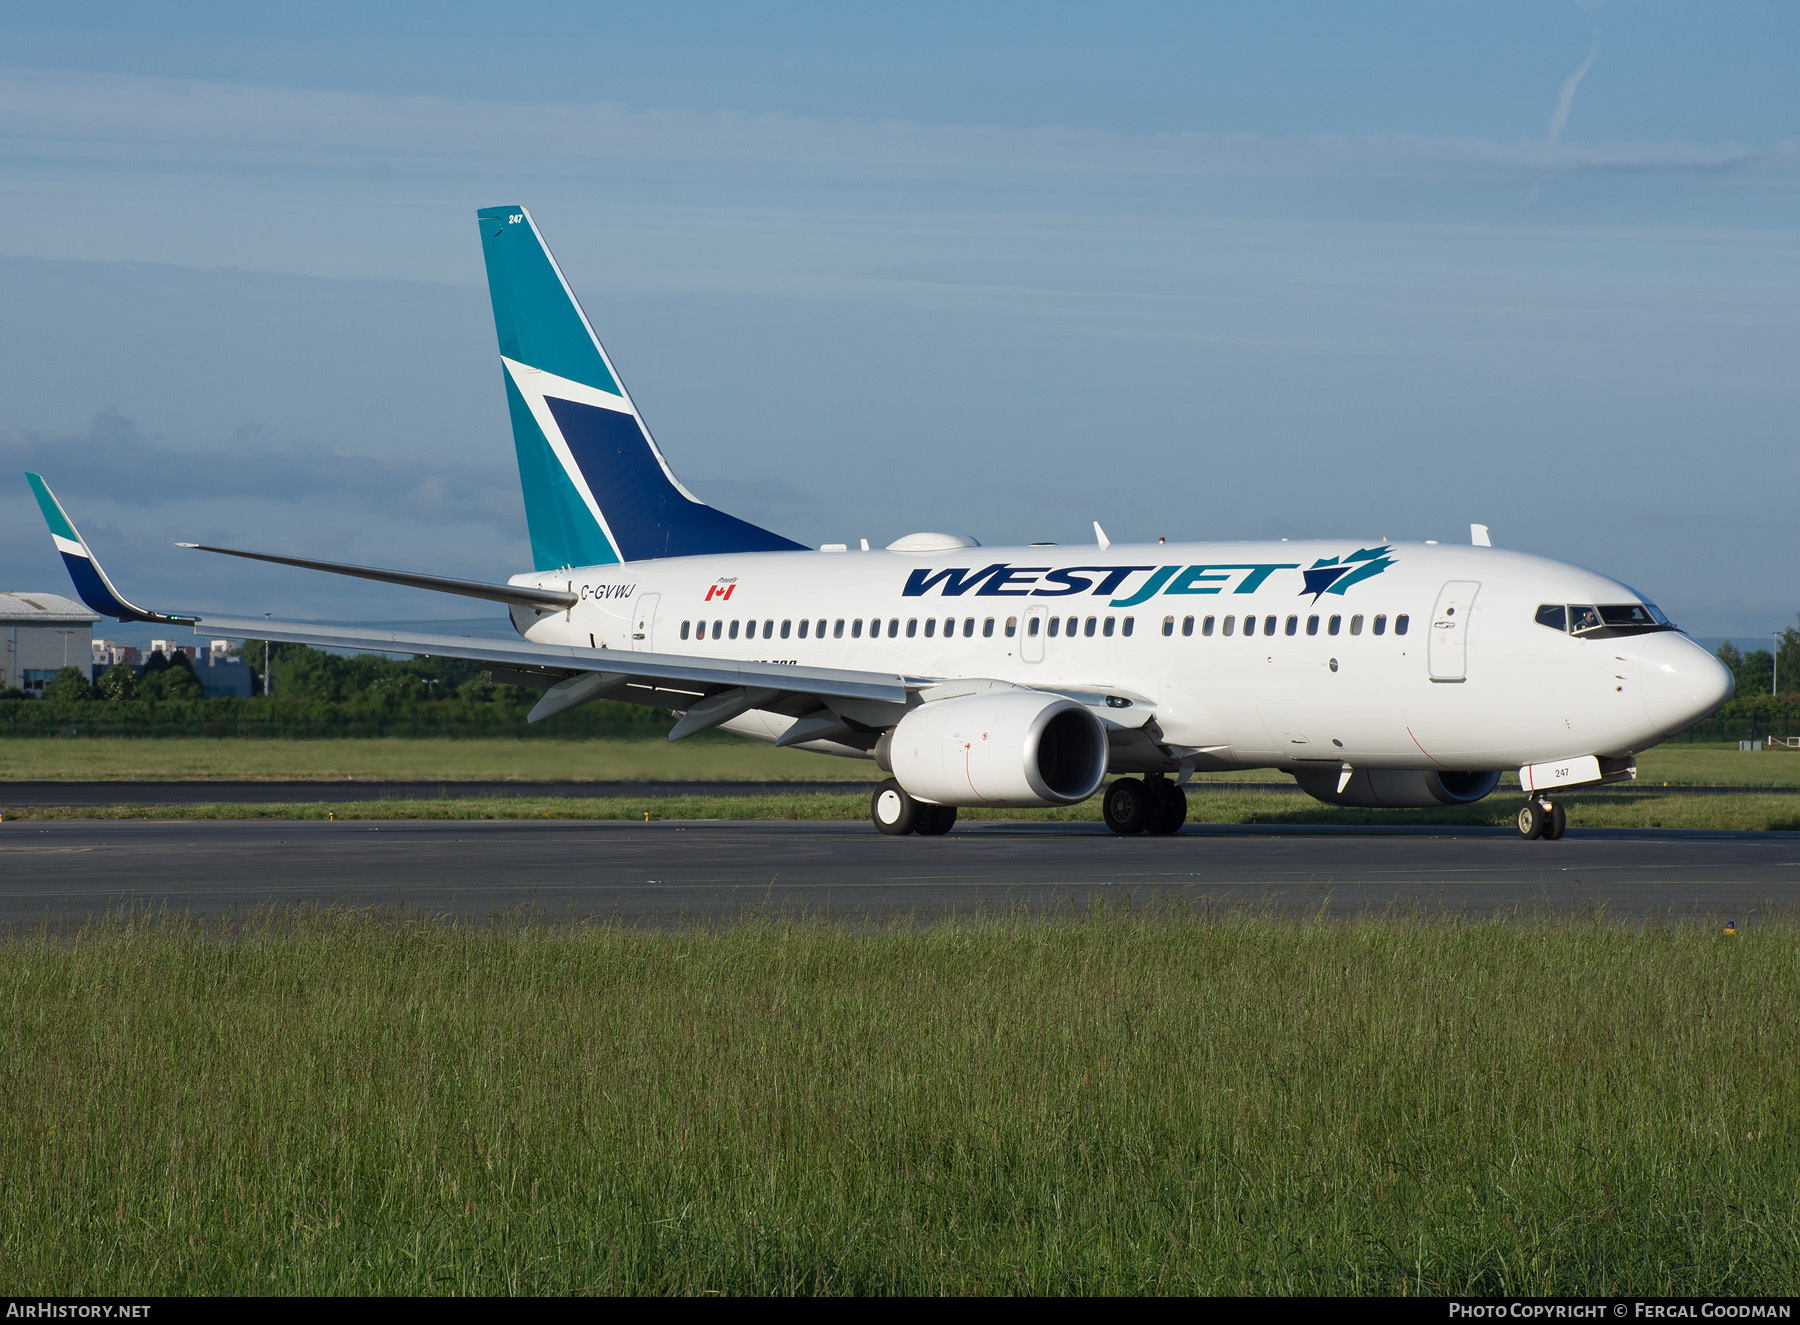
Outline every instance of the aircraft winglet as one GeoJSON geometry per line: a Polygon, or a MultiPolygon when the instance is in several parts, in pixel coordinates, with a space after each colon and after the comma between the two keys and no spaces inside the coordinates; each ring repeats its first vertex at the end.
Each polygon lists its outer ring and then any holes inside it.
{"type": "Polygon", "coordinates": [[[193,625],[196,617],[166,615],[138,608],[118,592],[40,475],[28,472],[27,477],[56,547],[83,602],[94,611],[120,620],[182,625],[193,625]]]}

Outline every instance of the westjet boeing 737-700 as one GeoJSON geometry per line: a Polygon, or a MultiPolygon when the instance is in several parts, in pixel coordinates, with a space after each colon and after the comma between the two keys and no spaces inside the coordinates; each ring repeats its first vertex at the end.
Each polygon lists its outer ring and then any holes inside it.
{"type": "Polygon", "coordinates": [[[535,568],[495,584],[221,548],[206,550],[506,603],[521,640],[502,641],[151,612],[122,597],[39,475],[29,481],[81,597],[95,611],[124,620],[190,624],[211,634],[480,660],[501,680],[541,688],[534,721],[604,697],[659,707],[672,713],[671,741],[718,727],[782,745],[872,760],[886,776],[871,796],[874,825],[888,834],[947,832],[960,806],[1054,806],[1084,801],[1103,786],[1105,821],[1119,834],[1176,832],[1188,814],[1184,784],[1192,772],[1281,768],[1318,800],[1337,805],[1423,807],[1479,801],[1516,767],[1527,797],[1517,816],[1524,838],[1560,838],[1566,820],[1556,790],[1635,777],[1635,754],[1714,710],[1731,695],[1732,675],[1632,587],[1587,569],[1493,547],[1477,525],[1469,546],[1344,541],[1111,545],[1096,523],[1095,545],[983,548],[973,537],[917,532],[876,550],[829,544],[815,551],[703,504],[673,475],[526,209],[502,206],[477,212],[535,568]]]}

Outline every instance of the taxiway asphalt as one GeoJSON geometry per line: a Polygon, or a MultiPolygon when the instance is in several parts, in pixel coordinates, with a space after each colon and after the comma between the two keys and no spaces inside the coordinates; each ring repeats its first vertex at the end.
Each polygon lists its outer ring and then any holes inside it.
{"type": "Polygon", "coordinates": [[[1085,907],[1100,897],[1345,915],[1392,906],[1486,914],[1524,906],[1564,912],[1599,907],[1618,915],[1715,915],[1751,924],[1768,907],[1800,903],[1800,834],[1572,828],[1562,842],[1522,842],[1511,831],[1480,828],[1190,825],[1175,837],[1118,839],[1097,823],[967,823],[943,838],[884,838],[865,823],[789,821],[467,821],[70,820],[0,822],[0,925],[64,924],[123,907],[157,907],[201,914],[285,904],[385,906],[482,916],[532,909],[549,916],[613,917],[625,923],[664,925],[765,910],[851,917],[940,916],[983,909],[1085,907]]]}
{"type": "MultiPolygon", "coordinates": [[[[0,782],[0,809],[19,808],[274,803],[340,803],[360,801],[529,797],[570,798],[657,798],[678,796],[867,795],[873,783],[859,780],[796,781],[382,781],[344,779],[296,781],[38,781],[0,782]]],[[[1800,786],[1667,786],[1630,782],[1596,789],[1610,794],[1647,793],[1697,795],[1800,794],[1800,786]]],[[[1278,782],[1201,781],[1190,784],[1192,794],[1241,791],[1301,795],[1299,785],[1286,780],[1278,782]]]]}

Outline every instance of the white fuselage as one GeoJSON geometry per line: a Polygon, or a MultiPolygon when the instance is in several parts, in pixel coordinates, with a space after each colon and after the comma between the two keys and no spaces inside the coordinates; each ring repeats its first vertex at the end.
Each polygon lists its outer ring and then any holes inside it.
{"type": "MultiPolygon", "coordinates": [[[[1537,623],[1542,604],[1638,604],[1640,595],[1618,581],[1572,565],[1500,549],[1426,544],[1279,542],[977,548],[915,552],[791,552],[682,557],[514,576],[514,583],[573,590],[581,600],[566,613],[514,609],[515,625],[533,641],[958,680],[974,677],[1059,692],[1106,696],[1152,713],[1162,755],[1119,749],[1114,768],[1153,771],[1162,756],[1202,769],[1303,766],[1318,761],[1372,768],[1492,770],[1578,755],[1623,756],[1642,750],[1713,709],[1730,694],[1730,673],[1679,631],[1585,638],[1537,623]]],[[[752,711],[729,725],[742,733],[775,740],[794,719],[752,711]]]]}

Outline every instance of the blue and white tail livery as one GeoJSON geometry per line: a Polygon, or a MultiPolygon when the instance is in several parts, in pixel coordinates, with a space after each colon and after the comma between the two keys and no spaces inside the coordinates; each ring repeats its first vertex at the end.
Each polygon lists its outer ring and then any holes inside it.
{"type": "Polygon", "coordinates": [[[519,205],[480,210],[478,217],[535,565],[539,570],[676,556],[799,549],[801,545],[707,506],[681,485],[653,440],[528,211],[519,205]]]}
{"type": "Polygon", "coordinates": [[[1636,755],[1728,699],[1731,674],[1623,581],[1581,568],[1495,547],[1478,524],[1468,546],[1345,541],[1048,545],[985,547],[966,535],[910,534],[879,550],[810,549],[703,504],[676,480],[527,211],[512,205],[478,212],[535,567],[500,582],[328,563],[288,554],[205,549],[503,603],[522,639],[503,641],[147,612],[120,595],[42,479],[31,478],[46,523],[83,599],[98,612],[130,619],[193,622],[208,633],[484,660],[509,681],[543,689],[533,720],[606,697],[660,707],[675,714],[670,739],[717,727],[788,746],[872,760],[885,775],[871,794],[871,818],[883,833],[943,833],[959,807],[1069,805],[1101,790],[1107,824],[1120,834],[1176,832],[1185,819],[1188,774],[1273,766],[1326,803],[1397,807],[1468,803],[1493,792],[1504,768],[1521,770],[1520,835],[1554,841],[1566,823],[1552,789],[1634,776],[1636,755]]]}

